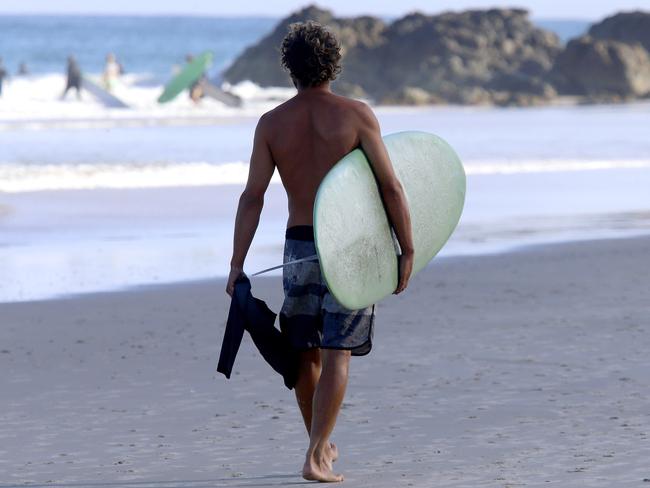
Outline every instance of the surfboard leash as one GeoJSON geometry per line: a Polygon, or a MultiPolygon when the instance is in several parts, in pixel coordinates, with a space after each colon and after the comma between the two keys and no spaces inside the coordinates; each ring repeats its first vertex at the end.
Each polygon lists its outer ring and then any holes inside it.
{"type": "Polygon", "coordinates": [[[303,258],[287,262],[283,264],[268,268],[257,272],[251,275],[251,277],[257,276],[268,272],[274,270],[282,268],[291,265],[310,261],[314,261],[318,259],[318,255],[315,254],[310,256],[303,258]]]}

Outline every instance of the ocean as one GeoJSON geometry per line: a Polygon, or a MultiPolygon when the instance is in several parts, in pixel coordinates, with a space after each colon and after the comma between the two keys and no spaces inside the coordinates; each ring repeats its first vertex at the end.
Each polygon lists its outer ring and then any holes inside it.
{"type": "MultiPolygon", "coordinates": [[[[243,50],[273,28],[279,19],[268,17],[231,17],[227,18],[179,16],[174,17],[120,16],[58,16],[0,15],[0,55],[11,72],[15,74],[20,63],[25,63],[32,74],[64,73],[66,56],[75,55],[81,68],[88,73],[98,73],[102,71],[106,54],[114,52],[126,72],[145,75],[150,82],[164,82],[170,76],[173,66],[182,63],[186,54],[195,54],[207,50],[213,51],[215,60],[209,74],[212,79],[219,80],[221,71],[229,65],[243,50]]],[[[564,41],[581,34],[587,30],[589,21],[539,19],[533,21],[539,26],[554,32],[564,41]]]]}
{"type": "MultiPolygon", "coordinates": [[[[242,108],[227,107],[212,99],[195,106],[184,93],[165,107],[155,102],[174,65],[182,63],[185,54],[211,49],[217,59],[209,77],[218,81],[220,71],[240,52],[274,26],[275,19],[154,18],[138,17],[0,17],[0,53],[11,73],[0,101],[0,301],[29,300],[133,286],[226,276],[230,259],[233,221],[237,199],[247,175],[253,130],[260,114],[293,95],[293,88],[261,88],[249,82],[224,87],[243,97],[242,108]],[[65,57],[73,52],[90,77],[99,75],[106,52],[114,52],[127,71],[115,92],[130,108],[108,109],[88,94],[61,100],[65,57]],[[17,77],[14,72],[19,62],[26,62],[32,74],[17,77]]],[[[583,106],[569,105],[532,108],[451,107],[374,107],[384,133],[420,129],[441,135],[457,150],[468,174],[467,202],[460,226],[442,253],[443,258],[504,251],[531,244],[650,233],[650,137],[650,103],[623,105],[583,106]]],[[[246,263],[249,273],[281,262],[287,200],[276,175],[270,188],[261,224],[246,263]]]]}
{"type": "Polygon", "coordinates": [[[103,70],[106,53],[114,53],[126,72],[145,76],[152,82],[162,83],[171,76],[173,66],[183,63],[186,54],[196,54],[209,49],[214,53],[214,64],[209,73],[213,79],[247,46],[255,42],[265,32],[272,28],[278,19],[249,17],[238,18],[114,16],[0,16],[0,54],[11,72],[15,72],[23,61],[32,74],[64,73],[67,56],[74,55],[83,71],[96,74],[103,70]]]}

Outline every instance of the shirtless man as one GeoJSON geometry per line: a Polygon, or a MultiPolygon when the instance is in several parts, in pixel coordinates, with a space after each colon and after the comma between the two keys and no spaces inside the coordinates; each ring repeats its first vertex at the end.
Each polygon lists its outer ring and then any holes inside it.
{"type": "MultiPolygon", "coordinates": [[[[282,64],[290,73],[298,94],[262,116],[256,128],[247,185],[240,198],[235,224],[233,257],[226,292],[232,296],[235,281],[243,272],[244,261],[257,228],[266,190],[276,166],[288,197],[289,216],[287,225],[284,262],[315,254],[312,219],[315,196],[321,180],[338,160],[357,147],[361,147],[370,160],[382,194],[387,212],[402,250],[399,260],[399,279],[395,294],[406,288],[412,269],[414,255],[410,220],[407,203],[402,187],[395,174],[381,137],[379,124],[371,109],[364,103],[333,94],[329,84],[340,71],[340,44],[331,32],[315,22],[292,24],[282,44],[282,64]]],[[[280,327],[301,354],[298,382],[295,386],[296,397],[310,440],[302,472],[304,479],[335,482],[343,480],[343,475],[333,473],[332,463],[338,456],[337,447],[329,441],[345,393],[351,355],[363,355],[370,352],[374,319],[374,306],[354,311],[342,308],[329,293],[321,276],[318,262],[304,262],[285,267],[283,273],[285,299],[280,315],[280,327]]]]}

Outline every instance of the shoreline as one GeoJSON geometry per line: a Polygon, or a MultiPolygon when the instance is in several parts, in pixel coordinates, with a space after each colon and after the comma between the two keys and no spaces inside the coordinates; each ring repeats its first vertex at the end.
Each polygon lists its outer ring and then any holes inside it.
{"type": "MultiPolygon", "coordinates": [[[[576,245],[582,243],[589,244],[603,242],[610,242],[634,240],[642,240],[650,238],[650,229],[643,231],[631,231],[617,235],[589,236],[576,237],[567,239],[561,238],[535,242],[524,242],[503,244],[491,250],[486,249],[448,254],[442,253],[434,258],[421,273],[425,273],[440,262],[454,263],[466,259],[477,259],[508,255],[515,255],[539,252],[567,245],[576,245]]],[[[0,301],[0,306],[18,303],[36,303],[84,299],[95,295],[116,294],[125,294],[188,286],[208,286],[218,284],[224,284],[228,274],[224,274],[211,277],[183,279],[175,281],[170,281],[138,283],[106,289],[66,293],[22,300],[0,301]]],[[[253,283],[257,280],[277,280],[281,274],[281,270],[275,270],[262,276],[253,278],[253,283]]],[[[255,269],[251,273],[259,271],[255,269]]]]}
{"type": "MultiPolygon", "coordinates": [[[[0,301],[25,300],[64,293],[118,289],[134,284],[186,281],[226,273],[230,256],[233,219],[242,185],[129,189],[66,190],[1,194],[0,222],[3,232],[0,241],[0,269],[4,278],[0,286],[0,301]]],[[[580,173],[548,173],[469,176],[466,206],[459,226],[439,256],[488,254],[507,251],[523,245],[645,234],[650,232],[647,191],[650,175],[647,169],[588,170],[580,173]]],[[[251,272],[281,264],[287,214],[286,196],[281,185],[272,183],[269,187],[258,231],[247,262],[251,272]]]]}
{"type": "MultiPolygon", "coordinates": [[[[409,484],[416,487],[485,485],[636,486],[649,476],[647,466],[650,419],[647,410],[647,352],[650,347],[647,294],[650,275],[641,265],[650,253],[650,237],[534,247],[518,253],[440,260],[416,276],[405,294],[390,297],[379,304],[372,353],[352,360],[349,388],[333,437],[342,455],[336,467],[354,487],[387,487],[409,484]]],[[[7,484],[50,484],[54,486],[106,482],[128,485],[208,483],[219,486],[273,486],[298,482],[307,439],[293,395],[263,361],[246,335],[230,381],[215,372],[228,304],[221,279],[36,302],[1,304],[0,367],[11,373],[0,378],[4,401],[0,437],[11,450],[1,448],[0,477],[7,484]]],[[[253,281],[253,293],[277,312],[283,298],[279,276],[253,281]]]]}

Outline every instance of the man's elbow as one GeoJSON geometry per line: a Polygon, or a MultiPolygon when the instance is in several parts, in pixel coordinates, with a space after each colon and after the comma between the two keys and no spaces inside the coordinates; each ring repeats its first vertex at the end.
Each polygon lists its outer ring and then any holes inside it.
{"type": "Polygon", "coordinates": [[[248,208],[262,208],[264,203],[264,192],[253,190],[255,189],[245,189],[242,193],[240,197],[240,206],[248,208]]]}
{"type": "Polygon", "coordinates": [[[391,199],[400,198],[403,194],[403,188],[400,181],[396,178],[392,178],[389,180],[381,183],[380,186],[381,192],[384,199],[391,199]]]}

